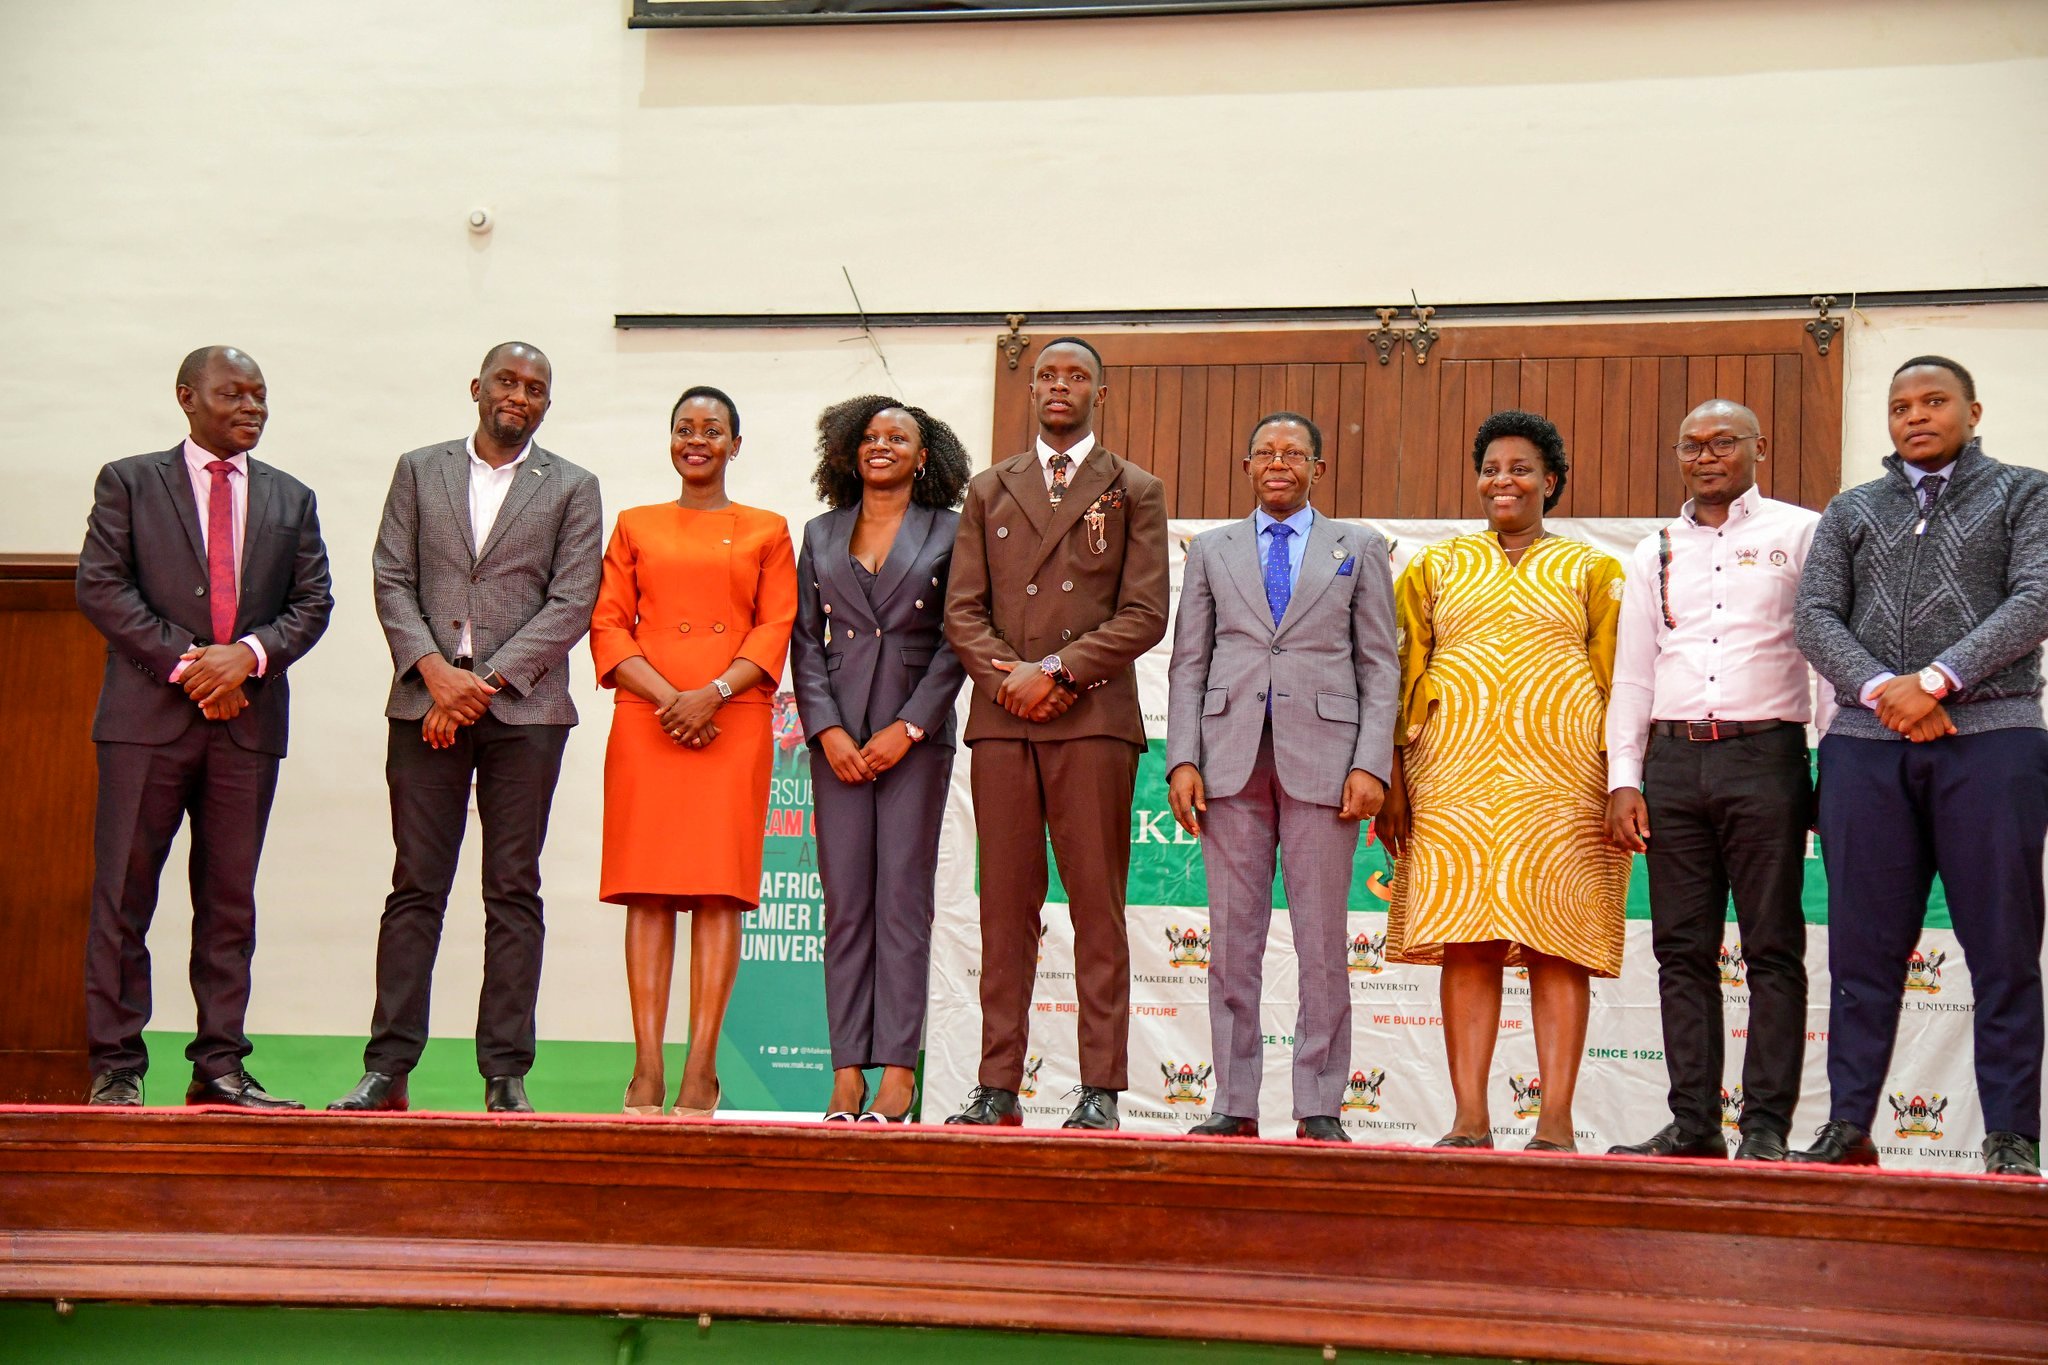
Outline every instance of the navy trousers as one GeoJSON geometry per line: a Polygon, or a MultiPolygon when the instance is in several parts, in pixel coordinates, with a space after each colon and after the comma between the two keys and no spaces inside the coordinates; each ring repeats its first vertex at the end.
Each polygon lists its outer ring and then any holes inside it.
{"type": "Polygon", "coordinates": [[[1829,960],[1832,979],[1828,1063],[1832,1118],[1871,1128],[1890,1065],[1902,1002],[1907,960],[1921,932],[1933,875],[1940,874],[1974,991],[1975,1072],[1987,1131],[2008,1131],[2039,1140],[2044,1035],[2042,979],[2044,836],[2048,836],[2048,729],[2005,729],[1918,744],[1830,735],[1820,745],[1819,831],[1829,883],[1829,960]]]}

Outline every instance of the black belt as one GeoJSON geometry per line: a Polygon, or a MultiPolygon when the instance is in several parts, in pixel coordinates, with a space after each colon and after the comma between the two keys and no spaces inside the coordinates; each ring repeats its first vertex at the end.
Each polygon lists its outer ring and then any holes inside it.
{"type": "Polygon", "coordinates": [[[1689,739],[1694,742],[1711,742],[1766,732],[1792,723],[1776,719],[1749,721],[1709,720],[1690,721],[1658,720],[1651,723],[1652,734],[1689,739]]]}

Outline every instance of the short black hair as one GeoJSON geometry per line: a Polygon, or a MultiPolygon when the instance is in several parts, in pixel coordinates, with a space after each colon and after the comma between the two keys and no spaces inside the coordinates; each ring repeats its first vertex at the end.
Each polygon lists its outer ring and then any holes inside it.
{"type": "Polygon", "coordinates": [[[1975,402],[1977,397],[1974,379],[1968,370],[1957,361],[1943,356],[1929,354],[1917,356],[1907,360],[1894,371],[1892,378],[1909,369],[1926,366],[1939,368],[1949,371],[1961,384],[1966,401],[1975,402]]]}
{"type": "Polygon", "coordinates": [[[551,377],[552,365],[548,357],[538,347],[526,342],[513,340],[501,342],[491,347],[487,352],[480,366],[479,375],[487,375],[502,353],[515,348],[526,350],[548,367],[551,377]]]}
{"type": "Polygon", "coordinates": [[[671,409],[671,426],[673,426],[676,414],[683,404],[695,398],[708,398],[721,404],[726,410],[734,438],[738,439],[741,433],[740,415],[732,399],[721,389],[707,385],[695,385],[686,389],[671,409]]]}
{"type": "Polygon", "coordinates": [[[1323,462],[1323,438],[1319,428],[1310,418],[1292,411],[1280,410],[1268,414],[1260,418],[1253,427],[1247,441],[1247,457],[1252,446],[1256,444],[1258,435],[1266,426],[1279,422],[1289,422],[1298,424],[1307,430],[1314,460],[1318,463],[1323,462]]]}
{"type": "Polygon", "coordinates": [[[1060,345],[1072,345],[1085,350],[1091,357],[1094,363],[1096,383],[1100,384],[1106,371],[1105,363],[1100,353],[1091,343],[1077,336],[1064,335],[1053,339],[1040,348],[1039,355],[1043,356],[1044,352],[1060,345]]]}
{"type": "Polygon", "coordinates": [[[1556,484],[1544,502],[1543,510],[1547,513],[1555,506],[1565,489],[1569,467],[1569,461],[1562,437],[1552,422],[1540,415],[1517,409],[1498,411],[1483,421],[1475,436],[1472,457],[1475,474],[1482,468],[1486,449],[1498,439],[1517,436],[1537,446],[1547,472],[1555,476],[1556,484]]]}
{"type": "Polygon", "coordinates": [[[946,423],[898,399],[881,395],[862,395],[828,406],[818,417],[817,463],[811,480],[820,499],[835,510],[859,503],[864,491],[857,464],[859,446],[869,423],[881,412],[901,410],[918,426],[927,459],[921,476],[913,480],[911,498],[917,504],[940,509],[957,507],[973,470],[963,443],[946,423]]]}

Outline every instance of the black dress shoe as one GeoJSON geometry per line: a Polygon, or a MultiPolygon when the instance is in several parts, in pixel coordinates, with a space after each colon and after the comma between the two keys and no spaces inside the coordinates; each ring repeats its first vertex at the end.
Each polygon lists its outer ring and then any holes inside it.
{"type": "Polygon", "coordinates": [[[1475,1149],[1492,1149],[1494,1145],[1491,1133],[1477,1137],[1454,1134],[1448,1135],[1436,1141],[1433,1146],[1439,1148],[1475,1149]]]}
{"type": "Polygon", "coordinates": [[[2039,1163],[2039,1144],[2011,1131],[1995,1131],[1987,1134],[1983,1147],[1986,1174],[2009,1175],[2040,1177],[2042,1173],[2039,1163]]]}
{"type": "Polygon", "coordinates": [[[302,1102],[271,1096],[247,1070],[237,1070],[223,1075],[203,1080],[195,1078],[188,1089],[185,1100],[188,1105],[223,1105],[261,1111],[297,1111],[305,1109],[302,1102]]]}
{"type": "Polygon", "coordinates": [[[527,1096],[524,1085],[524,1076],[487,1076],[485,1097],[487,1113],[533,1113],[534,1109],[527,1096]]]}
{"type": "Polygon", "coordinates": [[[1337,1118],[1330,1116],[1311,1116],[1299,1121],[1296,1135],[1297,1139],[1327,1142],[1351,1142],[1350,1138],[1337,1118]]]}
{"type": "Polygon", "coordinates": [[[1001,1088],[978,1085],[971,1093],[964,1111],[946,1118],[946,1124],[980,1126],[1021,1126],[1023,1120],[1016,1092],[1001,1088]]]}
{"type": "Polygon", "coordinates": [[[1565,1153],[1577,1153],[1576,1142],[1558,1143],[1543,1139],[1532,1137],[1524,1146],[1523,1150],[1534,1152],[1565,1153]]]}
{"type": "Polygon", "coordinates": [[[1785,1137],[1774,1130],[1761,1127],[1745,1131],[1734,1155],[1737,1160],[1781,1162],[1788,1160],[1788,1147],[1785,1137]]]}
{"type": "Polygon", "coordinates": [[[1830,1120],[1817,1130],[1817,1140],[1812,1148],[1791,1153],[1788,1160],[1799,1163],[1868,1166],[1879,1166],[1879,1155],[1868,1133],[1851,1122],[1830,1120]]]}
{"type": "Polygon", "coordinates": [[[143,1105],[142,1072],[133,1068],[117,1068],[95,1075],[91,1083],[87,1103],[94,1106],[125,1107],[139,1107],[143,1105]]]}
{"type": "Polygon", "coordinates": [[[1235,1117],[1217,1112],[1188,1131],[1188,1136],[1257,1138],[1260,1133],[1257,1119],[1235,1117]]]}
{"type": "Polygon", "coordinates": [[[329,1111],[379,1111],[402,1112],[410,1108],[406,1076],[368,1070],[351,1092],[326,1106],[329,1111]]]}
{"type": "Polygon", "coordinates": [[[1114,1131],[1120,1127],[1117,1105],[1117,1091],[1084,1085],[1075,1088],[1081,1098],[1062,1127],[1068,1129],[1114,1131]]]}
{"type": "Polygon", "coordinates": [[[1693,1134],[1674,1122],[1668,1124],[1647,1140],[1639,1143],[1614,1145],[1608,1148],[1608,1154],[1644,1155],[1662,1157],[1727,1158],[1728,1150],[1725,1138],[1719,1133],[1693,1134]]]}

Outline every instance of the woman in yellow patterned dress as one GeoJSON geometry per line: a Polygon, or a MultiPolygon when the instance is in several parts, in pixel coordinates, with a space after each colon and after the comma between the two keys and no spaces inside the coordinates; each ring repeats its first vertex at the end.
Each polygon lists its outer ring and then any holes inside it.
{"type": "Polygon", "coordinates": [[[1428,546],[1409,565],[1396,589],[1402,671],[1402,705],[1393,782],[1375,828],[1397,860],[1386,955],[1393,961],[1442,965],[1441,1000],[1456,1116],[1440,1147],[1491,1147],[1487,1085],[1500,1014],[1504,969],[1526,966],[1531,986],[1542,1107],[1529,1151],[1575,1151],[1571,1109],[1587,1024],[1590,976],[1616,977],[1621,967],[1629,857],[1605,839],[1604,716],[1611,680],[1623,569],[1613,556],[1545,531],[1542,519],[1563,489],[1569,462],[1556,427],[1540,416],[1513,410],[1494,414],[1477,431],[1473,457],[1489,529],[1428,546]]]}

